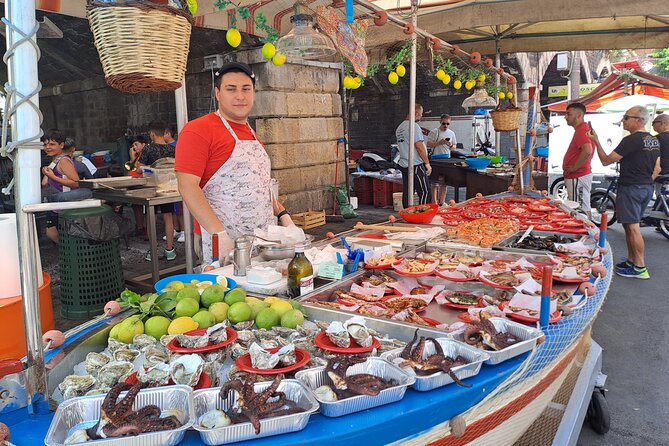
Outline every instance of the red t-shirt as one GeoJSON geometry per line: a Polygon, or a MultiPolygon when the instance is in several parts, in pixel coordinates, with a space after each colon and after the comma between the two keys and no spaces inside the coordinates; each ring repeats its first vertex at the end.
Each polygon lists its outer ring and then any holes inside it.
{"type": "Polygon", "coordinates": [[[575,132],[563,160],[563,167],[564,177],[568,179],[575,179],[591,173],[591,161],[594,154],[594,149],[584,164],[577,170],[571,173],[566,173],[566,167],[575,164],[581,152],[581,147],[586,144],[592,144],[592,141],[588,138],[587,133],[589,130],[589,125],[585,122],[575,127],[575,132]]]}
{"type": "MultiPolygon", "coordinates": [[[[216,113],[210,113],[202,117],[189,122],[180,132],[176,148],[175,161],[175,171],[186,173],[200,177],[200,188],[204,187],[211,178],[230,157],[234,149],[235,140],[216,113]]],[[[231,127],[240,140],[251,140],[255,139],[250,127],[246,124],[240,124],[228,121],[231,127]]],[[[199,224],[195,220],[194,225],[194,233],[201,234],[199,224]]]]}

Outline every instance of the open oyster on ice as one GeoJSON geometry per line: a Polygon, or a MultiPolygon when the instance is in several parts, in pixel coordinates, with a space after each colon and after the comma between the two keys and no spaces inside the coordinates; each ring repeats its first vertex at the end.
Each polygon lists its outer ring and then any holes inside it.
{"type": "Polygon", "coordinates": [[[207,346],[209,343],[209,333],[205,333],[202,335],[192,335],[180,334],[176,335],[176,340],[182,348],[199,348],[207,346]]]}
{"type": "Polygon", "coordinates": [[[89,352],[86,356],[84,363],[86,371],[91,375],[97,375],[99,369],[111,361],[112,359],[111,357],[105,354],[97,352],[89,352]]]}
{"type": "Polygon", "coordinates": [[[137,376],[138,381],[145,383],[154,383],[159,386],[166,385],[170,378],[170,366],[165,363],[159,363],[145,371],[141,368],[137,376]]]}
{"type": "Polygon", "coordinates": [[[129,348],[121,348],[116,350],[113,354],[113,359],[116,361],[121,361],[132,362],[142,353],[138,350],[129,348]]]}
{"type": "Polygon", "coordinates": [[[169,355],[167,351],[163,348],[158,346],[159,345],[154,345],[147,350],[144,354],[144,367],[149,368],[154,366],[160,363],[167,363],[169,360],[169,355]]]}
{"type": "Polygon", "coordinates": [[[111,361],[100,369],[98,373],[98,387],[106,386],[107,387],[111,387],[119,382],[123,381],[133,373],[133,363],[125,361],[111,361]]]}
{"type": "Polygon", "coordinates": [[[197,384],[204,368],[204,360],[200,355],[194,354],[189,354],[177,357],[170,362],[170,375],[175,384],[181,384],[193,387],[197,384]]]}
{"type": "Polygon", "coordinates": [[[373,339],[366,326],[364,318],[357,316],[351,318],[344,322],[344,326],[350,336],[350,337],[354,339],[356,343],[362,347],[369,347],[373,344],[373,339]]]}
{"type": "Polygon", "coordinates": [[[347,330],[346,326],[339,321],[334,321],[330,323],[325,332],[330,341],[337,346],[341,348],[350,348],[350,336],[347,330]]]}
{"type": "Polygon", "coordinates": [[[68,375],[58,386],[63,396],[63,400],[83,395],[96,383],[96,379],[90,375],[68,375]]]}
{"type": "Polygon", "coordinates": [[[132,347],[143,352],[149,348],[156,344],[157,340],[152,336],[145,334],[138,334],[133,337],[132,347]]]}
{"type": "Polygon", "coordinates": [[[229,324],[227,320],[225,321],[207,328],[206,334],[209,336],[209,340],[214,344],[218,344],[223,342],[227,340],[227,328],[229,324]]]}

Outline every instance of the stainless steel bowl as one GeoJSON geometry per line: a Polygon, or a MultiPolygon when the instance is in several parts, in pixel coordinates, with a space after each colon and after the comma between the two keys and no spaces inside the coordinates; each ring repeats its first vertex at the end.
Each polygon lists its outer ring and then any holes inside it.
{"type": "Polygon", "coordinates": [[[307,234],[304,242],[293,244],[284,244],[262,245],[258,246],[258,251],[260,256],[263,260],[270,261],[288,259],[292,258],[295,253],[295,245],[304,245],[306,249],[311,246],[314,236],[307,234]]]}

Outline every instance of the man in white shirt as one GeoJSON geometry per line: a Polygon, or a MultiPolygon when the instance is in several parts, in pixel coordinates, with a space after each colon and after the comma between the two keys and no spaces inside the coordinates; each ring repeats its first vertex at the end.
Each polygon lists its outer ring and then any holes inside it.
{"type": "Polygon", "coordinates": [[[457,142],[455,133],[449,128],[451,121],[450,115],[445,114],[440,117],[440,126],[432,130],[427,137],[427,144],[428,150],[432,149],[432,154],[437,155],[445,154],[450,156],[451,150],[456,146],[457,142]]]}
{"type": "Polygon", "coordinates": [[[415,117],[414,140],[412,145],[409,136],[410,127],[409,114],[396,130],[396,136],[400,157],[398,164],[403,177],[403,208],[408,207],[408,200],[409,196],[408,185],[408,175],[414,174],[414,191],[419,195],[419,203],[414,204],[426,204],[432,201],[429,177],[432,170],[426,148],[424,144],[424,137],[421,129],[417,122],[422,118],[423,108],[420,104],[415,104],[415,117]],[[409,168],[408,159],[409,150],[414,150],[414,157],[412,169],[409,168]]]}

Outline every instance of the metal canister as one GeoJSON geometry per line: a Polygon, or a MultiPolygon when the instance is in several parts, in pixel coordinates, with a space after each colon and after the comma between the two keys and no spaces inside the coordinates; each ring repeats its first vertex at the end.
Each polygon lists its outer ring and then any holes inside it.
{"type": "Polygon", "coordinates": [[[236,239],[232,262],[234,266],[234,276],[245,276],[247,270],[251,265],[251,261],[252,239],[249,237],[243,236],[236,239]]]}

